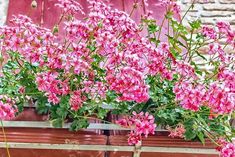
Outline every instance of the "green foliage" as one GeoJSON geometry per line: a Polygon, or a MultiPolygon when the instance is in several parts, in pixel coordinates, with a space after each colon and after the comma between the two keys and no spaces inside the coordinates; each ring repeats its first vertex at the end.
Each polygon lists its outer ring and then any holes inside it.
{"type": "Polygon", "coordinates": [[[62,128],[64,123],[64,120],[61,118],[57,118],[52,120],[51,119],[51,123],[53,127],[58,128],[62,128]]]}
{"type": "Polygon", "coordinates": [[[159,26],[155,25],[157,24],[151,23],[148,25],[148,31],[151,35],[152,34],[156,32],[159,31],[159,26]]]}
{"type": "Polygon", "coordinates": [[[82,119],[74,120],[71,124],[71,125],[69,129],[71,131],[77,131],[81,129],[86,128],[89,126],[88,120],[84,118],[80,118],[82,119]]]}
{"type": "Polygon", "coordinates": [[[49,111],[51,106],[50,102],[49,104],[46,97],[39,97],[36,102],[35,105],[36,105],[36,109],[38,114],[47,114],[49,111]]]}
{"type": "Polygon", "coordinates": [[[201,24],[202,24],[200,20],[196,20],[196,21],[189,22],[189,23],[191,27],[191,29],[197,29],[201,28],[201,24]]]}

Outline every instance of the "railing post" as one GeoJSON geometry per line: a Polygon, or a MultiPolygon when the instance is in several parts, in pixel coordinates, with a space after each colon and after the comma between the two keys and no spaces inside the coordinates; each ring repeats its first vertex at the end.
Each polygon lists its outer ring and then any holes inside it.
{"type": "Polygon", "coordinates": [[[140,157],[141,150],[142,142],[141,141],[139,142],[135,145],[135,149],[133,155],[133,157],[140,157]]]}

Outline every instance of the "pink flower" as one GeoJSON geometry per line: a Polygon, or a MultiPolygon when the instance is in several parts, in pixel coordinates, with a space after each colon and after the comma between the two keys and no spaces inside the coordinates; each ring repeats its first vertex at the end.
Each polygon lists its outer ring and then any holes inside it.
{"type": "Polygon", "coordinates": [[[127,67],[120,69],[120,70],[116,75],[115,73],[110,71],[111,72],[107,75],[107,79],[109,86],[110,90],[113,90],[119,94],[121,94],[121,95],[118,99],[121,101],[135,101],[139,103],[144,102],[146,102],[149,98],[148,90],[148,86],[145,84],[143,76],[145,76],[140,72],[138,71],[133,68],[129,67],[127,67]]]}
{"type": "Polygon", "coordinates": [[[133,131],[131,131],[128,138],[128,144],[131,145],[135,145],[140,143],[141,141],[141,135],[139,134],[137,134],[133,131]]]}
{"type": "Polygon", "coordinates": [[[77,1],[73,0],[57,0],[60,2],[55,5],[59,7],[62,9],[63,9],[64,13],[73,14],[71,15],[78,13],[80,13],[85,14],[82,9],[83,9],[82,7],[77,1]]]}
{"type": "Polygon", "coordinates": [[[199,84],[195,85],[188,81],[182,81],[176,83],[173,90],[176,96],[176,100],[179,101],[180,104],[183,108],[188,109],[194,111],[198,111],[200,107],[201,105],[202,107],[205,97],[206,90],[204,86],[199,84]]]}
{"type": "Polygon", "coordinates": [[[62,95],[66,95],[69,94],[70,90],[70,89],[69,85],[68,80],[64,80],[66,81],[60,82],[60,86],[59,84],[60,88],[61,93],[60,91],[61,96],[62,95]]]}
{"type": "Polygon", "coordinates": [[[218,74],[218,79],[222,84],[223,82],[223,84],[227,89],[228,90],[230,91],[228,92],[235,93],[235,72],[231,70],[224,69],[220,69],[220,70],[218,74]]]}
{"type": "Polygon", "coordinates": [[[76,39],[80,39],[79,40],[82,38],[85,39],[87,38],[89,34],[88,35],[89,31],[89,28],[87,24],[78,20],[77,20],[70,22],[66,22],[65,25],[66,25],[65,29],[68,34],[68,36],[72,42],[73,41],[76,39]]]}
{"type": "Polygon", "coordinates": [[[169,127],[166,129],[171,133],[167,136],[174,138],[176,137],[183,138],[184,138],[184,134],[186,131],[183,124],[178,124],[176,128],[174,129],[173,129],[169,127]]]}
{"type": "Polygon", "coordinates": [[[217,54],[218,54],[219,58],[222,62],[225,62],[226,58],[226,54],[222,48],[222,46],[220,44],[216,43],[211,43],[213,44],[209,44],[209,50],[208,54],[212,55],[217,54]]]}
{"type": "Polygon", "coordinates": [[[226,35],[227,41],[225,42],[232,44],[230,43],[234,42],[235,38],[235,31],[229,31],[231,30],[227,31],[226,35]]]}
{"type": "Polygon", "coordinates": [[[174,68],[175,69],[175,73],[180,75],[181,77],[185,79],[188,78],[194,78],[194,79],[198,77],[196,76],[194,68],[189,64],[185,63],[187,62],[177,61],[174,68]]]}
{"type": "Polygon", "coordinates": [[[140,142],[142,138],[140,137],[143,135],[145,135],[146,138],[149,134],[155,134],[155,131],[156,125],[154,122],[154,117],[147,112],[145,114],[142,112],[138,114],[135,112],[133,112],[133,115],[121,120],[117,121],[118,124],[124,127],[128,127],[132,129],[131,133],[129,134],[128,143],[129,145],[136,144],[140,142]]]}
{"type": "Polygon", "coordinates": [[[206,102],[207,106],[209,106],[212,110],[214,113],[223,114],[228,114],[235,110],[235,98],[234,94],[224,88],[220,87],[219,85],[214,83],[215,84],[211,84],[208,90],[205,95],[206,102]]]}
{"type": "Polygon", "coordinates": [[[217,36],[215,30],[214,29],[207,26],[204,26],[202,30],[202,34],[207,37],[211,39],[216,39],[217,36]]]}
{"type": "Polygon", "coordinates": [[[48,102],[50,102],[54,104],[58,104],[60,102],[60,98],[55,94],[53,93],[49,93],[48,98],[48,102]]]}
{"type": "Polygon", "coordinates": [[[227,143],[221,150],[220,152],[222,157],[235,157],[235,144],[233,143],[227,143]]]}
{"type": "Polygon", "coordinates": [[[221,22],[217,22],[216,25],[219,30],[220,33],[227,33],[230,29],[231,31],[230,24],[229,23],[220,21],[221,22]]]}
{"type": "Polygon", "coordinates": [[[218,151],[221,151],[225,145],[229,144],[228,143],[224,138],[220,137],[216,142],[219,146],[216,147],[217,152],[218,151]]]}
{"type": "Polygon", "coordinates": [[[180,7],[175,1],[171,0],[160,0],[160,4],[164,7],[171,11],[172,12],[177,15],[179,14],[181,10],[180,7]]]}
{"type": "Polygon", "coordinates": [[[16,106],[13,106],[8,103],[3,103],[1,100],[0,102],[0,120],[9,120],[15,117],[15,114],[17,111],[15,107],[16,106]]]}
{"type": "Polygon", "coordinates": [[[179,5],[175,2],[173,2],[172,7],[172,11],[174,14],[179,15],[181,11],[181,9],[179,5]]]}
{"type": "Polygon", "coordinates": [[[92,97],[93,99],[102,98],[100,99],[105,98],[106,98],[106,94],[108,90],[108,89],[103,82],[95,82],[92,86],[88,87],[86,87],[87,93],[89,93],[92,97]]]}
{"type": "Polygon", "coordinates": [[[76,91],[71,95],[69,103],[70,103],[71,109],[75,111],[79,110],[82,106],[83,105],[83,101],[85,101],[85,97],[83,97],[81,91],[77,91],[79,90],[76,91]]]}
{"type": "Polygon", "coordinates": [[[58,77],[58,73],[56,72],[45,72],[38,74],[36,78],[36,82],[38,86],[38,90],[41,91],[45,92],[45,94],[48,98],[48,101],[54,103],[52,104],[57,104],[61,101],[60,100],[59,96],[64,95],[65,95],[69,94],[70,90],[70,88],[67,80],[63,81],[59,80],[58,77]]]}

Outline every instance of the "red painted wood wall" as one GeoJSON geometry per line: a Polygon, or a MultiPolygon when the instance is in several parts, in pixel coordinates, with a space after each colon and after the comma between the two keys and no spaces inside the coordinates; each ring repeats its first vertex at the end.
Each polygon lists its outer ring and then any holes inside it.
{"type": "MultiPolygon", "coordinates": [[[[58,22],[60,15],[60,9],[54,6],[57,1],[58,0],[36,0],[37,4],[37,8],[32,8],[31,5],[32,0],[9,0],[8,14],[7,19],[7,23],[9,23],[9,21],[12,17],[12,15],[16,15],[21,14],[26,15],[32,18],[34,22],[38,23],[39,24],[48,28],[53,28],[54,24],[58,22]]],[[[135,21],[139,21],[140,15],[144,13],[145,12],[147,8],[153,11],[153,15],[157,20],[158,18],[157,22],[160,24],[164,16],[164,8],[159,4],[159,0],[148,0],[149,5],[148,7],[144,5],[143,0],[138,0],[141,7],[137,7],[139,8],[133,13],[132,17],[135,21]]],[[[134,2],[135,0],[109,0],[109,3],[113,5],[115,8],[126,11],[128,13],[130,13],[134,2]]],[[[88,4],[87,0],[76,0],[84,7],[84,11],[87,12],[88,10],[88,4]]],[[[167,29],[165,24],[165,26],[162,32],[166,32],[167,29]]]]}

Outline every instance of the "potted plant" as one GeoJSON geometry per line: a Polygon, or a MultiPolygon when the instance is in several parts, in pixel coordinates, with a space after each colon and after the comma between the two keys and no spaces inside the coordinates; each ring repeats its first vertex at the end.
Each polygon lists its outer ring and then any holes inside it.
{"type": "MultiPolygon", "coordinates": [[[[117,119],[117,124],[130,129],[128,144],[133,145],[141,145],[143,135],[147,136],[155,133],[156,126],[160,125],[170,132],[169,136],[181,138],[188,140],[200,140],[204,145],[209,139],[216,144],[222,156],[233,157],[235,148],[233,141],[234,131],[228,121],[234,116],[235,100],[235,90],[234,53],[226,52],[225,48],[230,46],[233,50],[235,43],[234,39],[235,33],[227,22],[218,22],[215,27],[202,25],[200,20],[188,21],[188,27],[183,22],[187,13],[179,20],[174,18],[180,14],[180,8],[175,1],[167,0],[161,2],[161,6],[167,11],[159,26],[151,15],[151,11],[146,10],[139,23],[135,22],[131,17],[135,9],[139,7],[138,0],[133,4],[133,8],[130,14],[113,8],[100,1],[89,1],[90,9],[86,18],[80,20],[76,18],[78,14],[85,14],[80,4],[73,0],[58,0],[57,6],[63,11],[61,17],[52,30],[37,25],[28,17],[21,15],[14,17],[10,26],[3,26],[0,30],[1,53],[0,102],[2,120],[12,119],[14,115],[22,111],[25,104],[35,104],[38,113],[48,114],[53,126],[62,127],[65,122],[71,122],[70,129],[76,131],[88,127],[90,119],[104,119],[110,113],[123,116],[117,119]],[[168,29],[163,35],[163,26],[167,23],[168,29]],[[225,41],[223,46],[221,41],[225,41]]],[[[194,7],[193,2],[189,9],[194,7]]],[[[143,2],[147,5],[147,1],[143,2]]]]}

